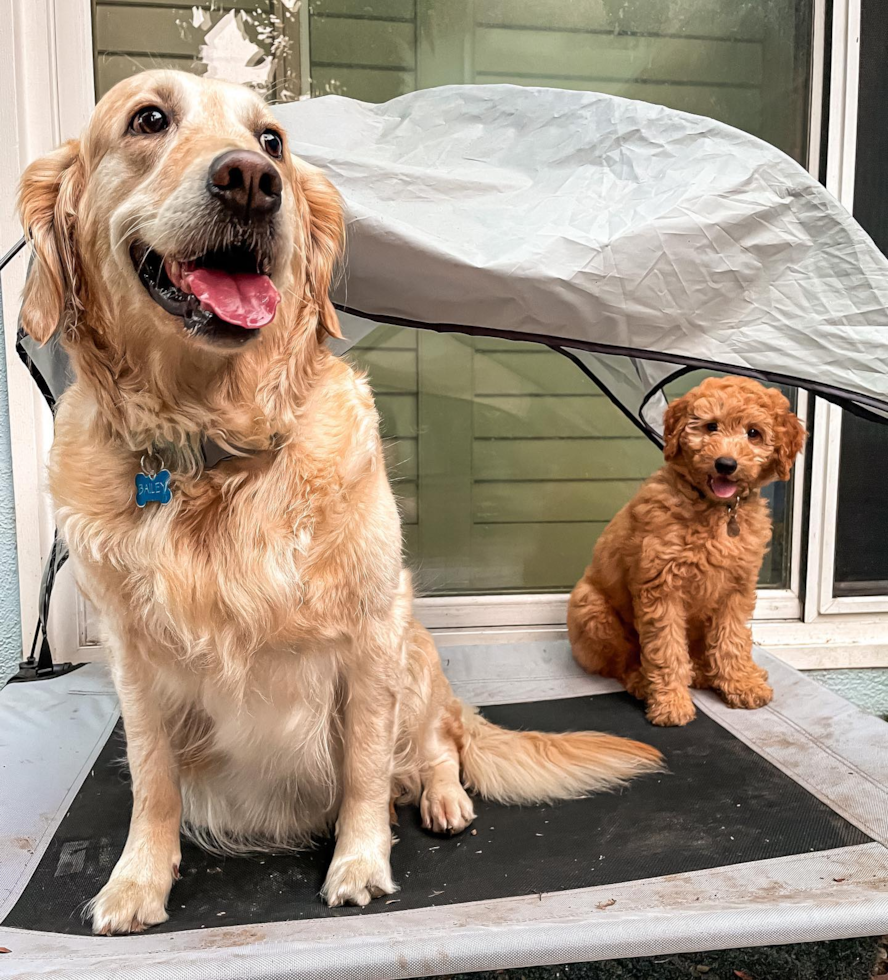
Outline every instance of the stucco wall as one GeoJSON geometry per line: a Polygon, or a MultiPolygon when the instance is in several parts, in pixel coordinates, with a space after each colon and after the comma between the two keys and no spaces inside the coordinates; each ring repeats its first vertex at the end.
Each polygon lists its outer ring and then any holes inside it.
{"type": "Polygon", "coordinates": [[[888,670],[878,669],[857,669],[855,670],[824,670],[807,672],[807,676],[811,677],[864,710],[888,720],[888,670]]]}
{"type": "MultiPolygon", "coordinates": [[[[0,684],[16,670],[21,656],[21,631],[16,549],[14,500],[13,496],[7,385],[5,358],[0,355],[0,684]]],[[[2,335],[2,297],[0,297],[0,338],[2,335]]]]}

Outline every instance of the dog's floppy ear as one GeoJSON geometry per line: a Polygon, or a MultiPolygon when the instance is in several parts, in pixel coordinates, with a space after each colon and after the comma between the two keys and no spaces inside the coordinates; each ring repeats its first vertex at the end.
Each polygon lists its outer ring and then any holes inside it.
{"type": "Polygon", "coordinates": [[[784,481],[789,479],[793,464],[797,456],[802,450],[807,434],[803,425],[796,415],[787,408],[777,415],[777,424],[775,432],[775,473],[778,479],[784,481]]]}
{"type": "Polygon", "coordinates": [[[319,327],[332,337],[342,338],[337,315],[329,296],[329,292],[334,268],[341,254],[344,236],[344,220],[341,199],[332,184],[318,171],[313,168],[306,168],[300,172],[299,180],[308,208],[306,236],[308,243],[308,287],[313,301],[317,307],[319,327]]]}
{"type": "Polygon", "coordinates": [[[50,154],[32,163],[26,170],[21,180],[18,206],[23,227],[32,246],[34,259],[24,290],[21,318],[23,328],[38,342],[45,343],[54,331],[70,302],[75,302],[76,262],[73,229],[76,207],[83,188],[83,173],[78,140],[71,140],[50,154]]]}
{"type": "Polygon", "coordinates": [[[664,440],[663,454],[666,461],[670,462],[678,457],[681,453],[680,444],[681,435],[689,418],[691,401],[688,393],[670,403],[665,411],[663,436],[664,440]]]}

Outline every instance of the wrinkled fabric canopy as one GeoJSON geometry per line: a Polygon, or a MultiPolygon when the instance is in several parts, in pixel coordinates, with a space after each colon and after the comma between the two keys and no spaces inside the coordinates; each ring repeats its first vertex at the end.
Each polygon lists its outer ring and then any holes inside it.
{"type": "Polygon", "coordinates": [[[497,85],[453,86],[419,91],[378,106],[332,96],[274,107],[296,154],[325,171],[344,197],[348,213],[347,261],[334,295],[348,334],[356,339],[376,321],[512,337],[568,349],[645,428],[658,427],[664,404],[658,387],[682,366],[734,371],[811,390],[854,408],[888,412],[888,261],[843,207],[798,164],[768,143],[713,120],[642,102],[594,93],[497,85]]]}
{"type": "MultiPolygon", "coordinates": [[[[347,254],[334,294],[346,338],[353,344],[380,322],[538,341],[572,357],[653,440],[658,440],[665,400],[661,387],[684,370],[703,368],[747,374],[775,383],[801,386],[863,414],[888,415],[888,261],[844,208],[800,166],[773,146],[719,122],[655,105],[596,93],[497,85],[451,86],[415,92],[378,106],[332,96],[274,107],[296,154],[325,171],[342,194],[347,208],[347,254]]],[[[19,345],[39,383],[57,396],[70,380],[64,352],[56,342],[41,349],[22,336],[19,345]]]]}

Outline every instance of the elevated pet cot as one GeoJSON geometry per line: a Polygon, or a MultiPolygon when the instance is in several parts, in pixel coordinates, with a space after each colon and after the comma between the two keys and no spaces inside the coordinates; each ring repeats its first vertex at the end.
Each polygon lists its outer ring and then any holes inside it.
{"type": "MultiPolygon", "coordinates": [[[[169,922],[141,937],[91,937],[78,912],[106,879],[125,840],[130,803],[116,699],[106,671],[96,663],[39,684],[11,684],[0,693],[0,940],[0,976],[130,977],[408,977],[661,953],[875,935],[888,931],[888,728],[760,650],[777,692],[770,707],[732,712],[711,692],[695,692],[699,719],[681,730],[648,726],[639,705],[610,681],[585,675],[573,664],[565,641],[444,646],[441,657],[457,692],[502,724],[558,730],[592,727],[647,740],[664,751],[670,773],[642,778],[622,792],[546,807],[509,808],[480,803],[473,831],[445,840],[421,832],[414,812],[403,810],[392,864],[403,890],[364,909],[326,909],[316,896],[330,852],[327,843],[302,855],[221,860],[186,846],[169,922]]],[[[888,263],[857,224],[804,170],[771,146],[712,120],[605,95],[503,86],[464,86],[421,91],[378,106],[331,97],[275,108],[297,154],[326,171],[345,197],[348,213],[348,251],[334,296],[350,346],[380,322],[541,342],[571,358],[656,442],[667,380],[699,366],[806,388],[860,413],[882,418],[888,404],[888,263]]],[[[70,379],[63,349],[20,338],[19,349],[48,398],[58,397],[70,379]]]]}

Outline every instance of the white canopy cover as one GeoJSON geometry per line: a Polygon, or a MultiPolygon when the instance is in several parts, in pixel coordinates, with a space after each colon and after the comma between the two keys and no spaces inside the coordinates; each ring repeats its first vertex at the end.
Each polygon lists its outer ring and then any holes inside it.
{"type": "MultiPolygon", "coordinates": [[[[794,160],[753,136],[711,119],[605,94],[499,85],[444,87],[415,92],[380,105],[329,96],[275,107],[296,154],[325,171],[344,197],[348,215],[347,253],[334,294],[346,335],[354,342],[380,322],[540,341],[573,357],[654,440],[661,424],[664,381],[689,368],[724,370],[803,387],[867,414],[888,414],[888,261],[843,207],[794,160]]],[[[57,343],[40,350],[21,337],[21,350],[44,385],[57,395],[69,378],[64,352],[57,343]]]]}
{"type": "Polygon", "coordinates": [[[339,308],[365,322],[344,316],[344,329],[357,337],[374,321],[529,339],[569,350],[630,413],[658,427],[663,406],[657,386],[682,366],[734,371],[809,389],[854,407],[888,411],[888,261],[844,208],[797,163],[769,144],[720,122],[643,102],[594,93],[498,85],[445,87],[419,91],[378,106],[333,96],[276,107],[295,153],[325,171],[344,197],[348,211],[347,259],[334,298],[339,308]]]}

